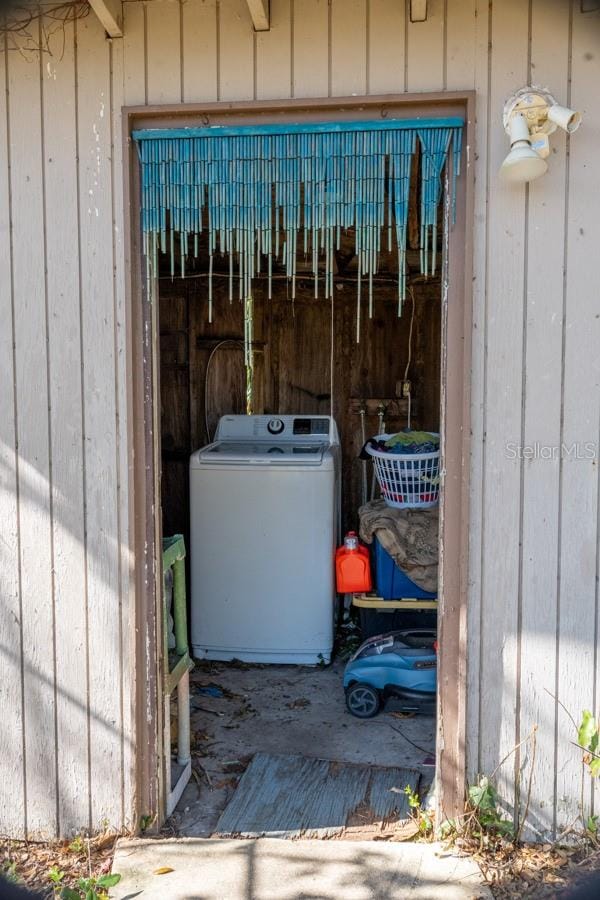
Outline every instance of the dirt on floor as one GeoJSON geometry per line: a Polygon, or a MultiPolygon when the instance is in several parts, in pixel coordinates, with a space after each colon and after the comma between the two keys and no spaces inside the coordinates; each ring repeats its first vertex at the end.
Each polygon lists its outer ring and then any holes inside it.
{"type": "Polygon", "coordinates": [[[326,667],[268,666],[234,663],[197,663],[192,675],[190,688],[193,777],[168,825],[171,833],[199,837],[210,836],[254,753],[296,754],[343,762],[414,768],[420,772],[422,789],[432,782],[435,747],[435,721],[434,717],[402,713],[401,702],[391,699],[376,717],[364,721],[347,713],[342,685],[344,662],[337,661],[326,667]]]}

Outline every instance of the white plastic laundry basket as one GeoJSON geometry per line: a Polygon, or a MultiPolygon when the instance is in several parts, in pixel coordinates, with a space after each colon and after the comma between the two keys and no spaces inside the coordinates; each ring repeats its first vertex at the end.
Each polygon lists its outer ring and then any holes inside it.
{"type": "MultiPolygon", "coordinates": [[[[382,497],[388,506],[398,508],[425,508],[437,505],[439,498],[439,451],[420,454],[403,454],[379,451],[367,445],[366,449],[372,458],[382,497]]],[[[381,434],[376,437],[375,441],[385,441],[393,435],[381,434]]]]}

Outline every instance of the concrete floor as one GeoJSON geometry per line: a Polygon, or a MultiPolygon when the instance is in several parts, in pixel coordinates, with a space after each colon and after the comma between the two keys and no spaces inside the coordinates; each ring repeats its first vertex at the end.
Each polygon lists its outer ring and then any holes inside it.
{"type": "Polygon", "coordinates": [[[369,720],[359,720],[346,712],[342,682],[344,663],[337,661],[327,668],[280,666],[240,666],[222,663],[199,663],[192,674],[191,689],[193,758],[197,774],[185,791],[169,824],[176,833],[192,837],[209,837],[214,830],[219,817],[234,792],[240,775],[255,752],[290,753],[341,761],[414,768],[422,773],[422,785],[428,785],[433,777],[432,759],[435,743],[435,720],[429,716],[401,717],[399,701],[391,700],[377,717],[369,720]],[[221,688],[224,696],[216,697],[201,693],[201,688],[212,686],[221,688]]]}
{"type": "Polygon", "coordinates": [[[254,840],[122,840],[118,842],[113,867],[123,878],[110,894],[116,900],[166,900],[317,900],[461,900],[491,899],[490,890],[483,885],[480,871],[472,859],[455,856],[435,844],[325,841],[300,840],[296,841],[268,839],[254,840]]]}

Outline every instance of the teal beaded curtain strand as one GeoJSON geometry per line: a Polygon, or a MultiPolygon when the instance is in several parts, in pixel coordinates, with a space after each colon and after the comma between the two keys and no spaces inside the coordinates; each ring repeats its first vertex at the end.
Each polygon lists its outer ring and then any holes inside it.
{"type": "Polygon", "coordinates": [[[171,275],[185,276],[187,255],[198,256],[198,238],[205,227],[208,232],[208,316],[212,322],[214,256],[219,254],[229,258],[229,299],[251,297],[253,278],[265,275],[271,297],[274,260],[283,265],[293,299],[296,291],[296,264],[299,251],[311,260],[315,297],[333,295],[334,256],[344,230],[353,229],[358,268],[357,289],[357,341],[360,334],[361,302],[366,293],[369,315],[373,313],[373,278],[377,273],[382,243],[398,257],[398,315],[406,292],[406,243],[411,164],[418,143],[421,150],[420,216],[421,274],[432,275],[436,272],[437,218],[442,189],[442,173],[451,153],[450,200],[454,215],[456,179],[460,171],[462,123],[461,118],[418,120],[390,120],[315,124],[144,130],[133,132],[141,164],[141,211],[145,253],[156,267],[158,251],[169,254],[171,275]],[[179,258],[175,252],[175,235],[179,244],[179,258]]]}

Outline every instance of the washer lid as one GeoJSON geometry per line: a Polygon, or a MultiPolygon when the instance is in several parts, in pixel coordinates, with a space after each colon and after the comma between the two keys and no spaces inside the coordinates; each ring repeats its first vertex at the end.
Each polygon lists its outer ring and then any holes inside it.
{"type": "Polygon", "coordinates": [[[223,465],[229,464],[266,465],[320,465],[325,451],[329,445],[325,443],[310,443],[268,442],[218,441],[198,451],[197,459],[200,464],[223,465]]]}

